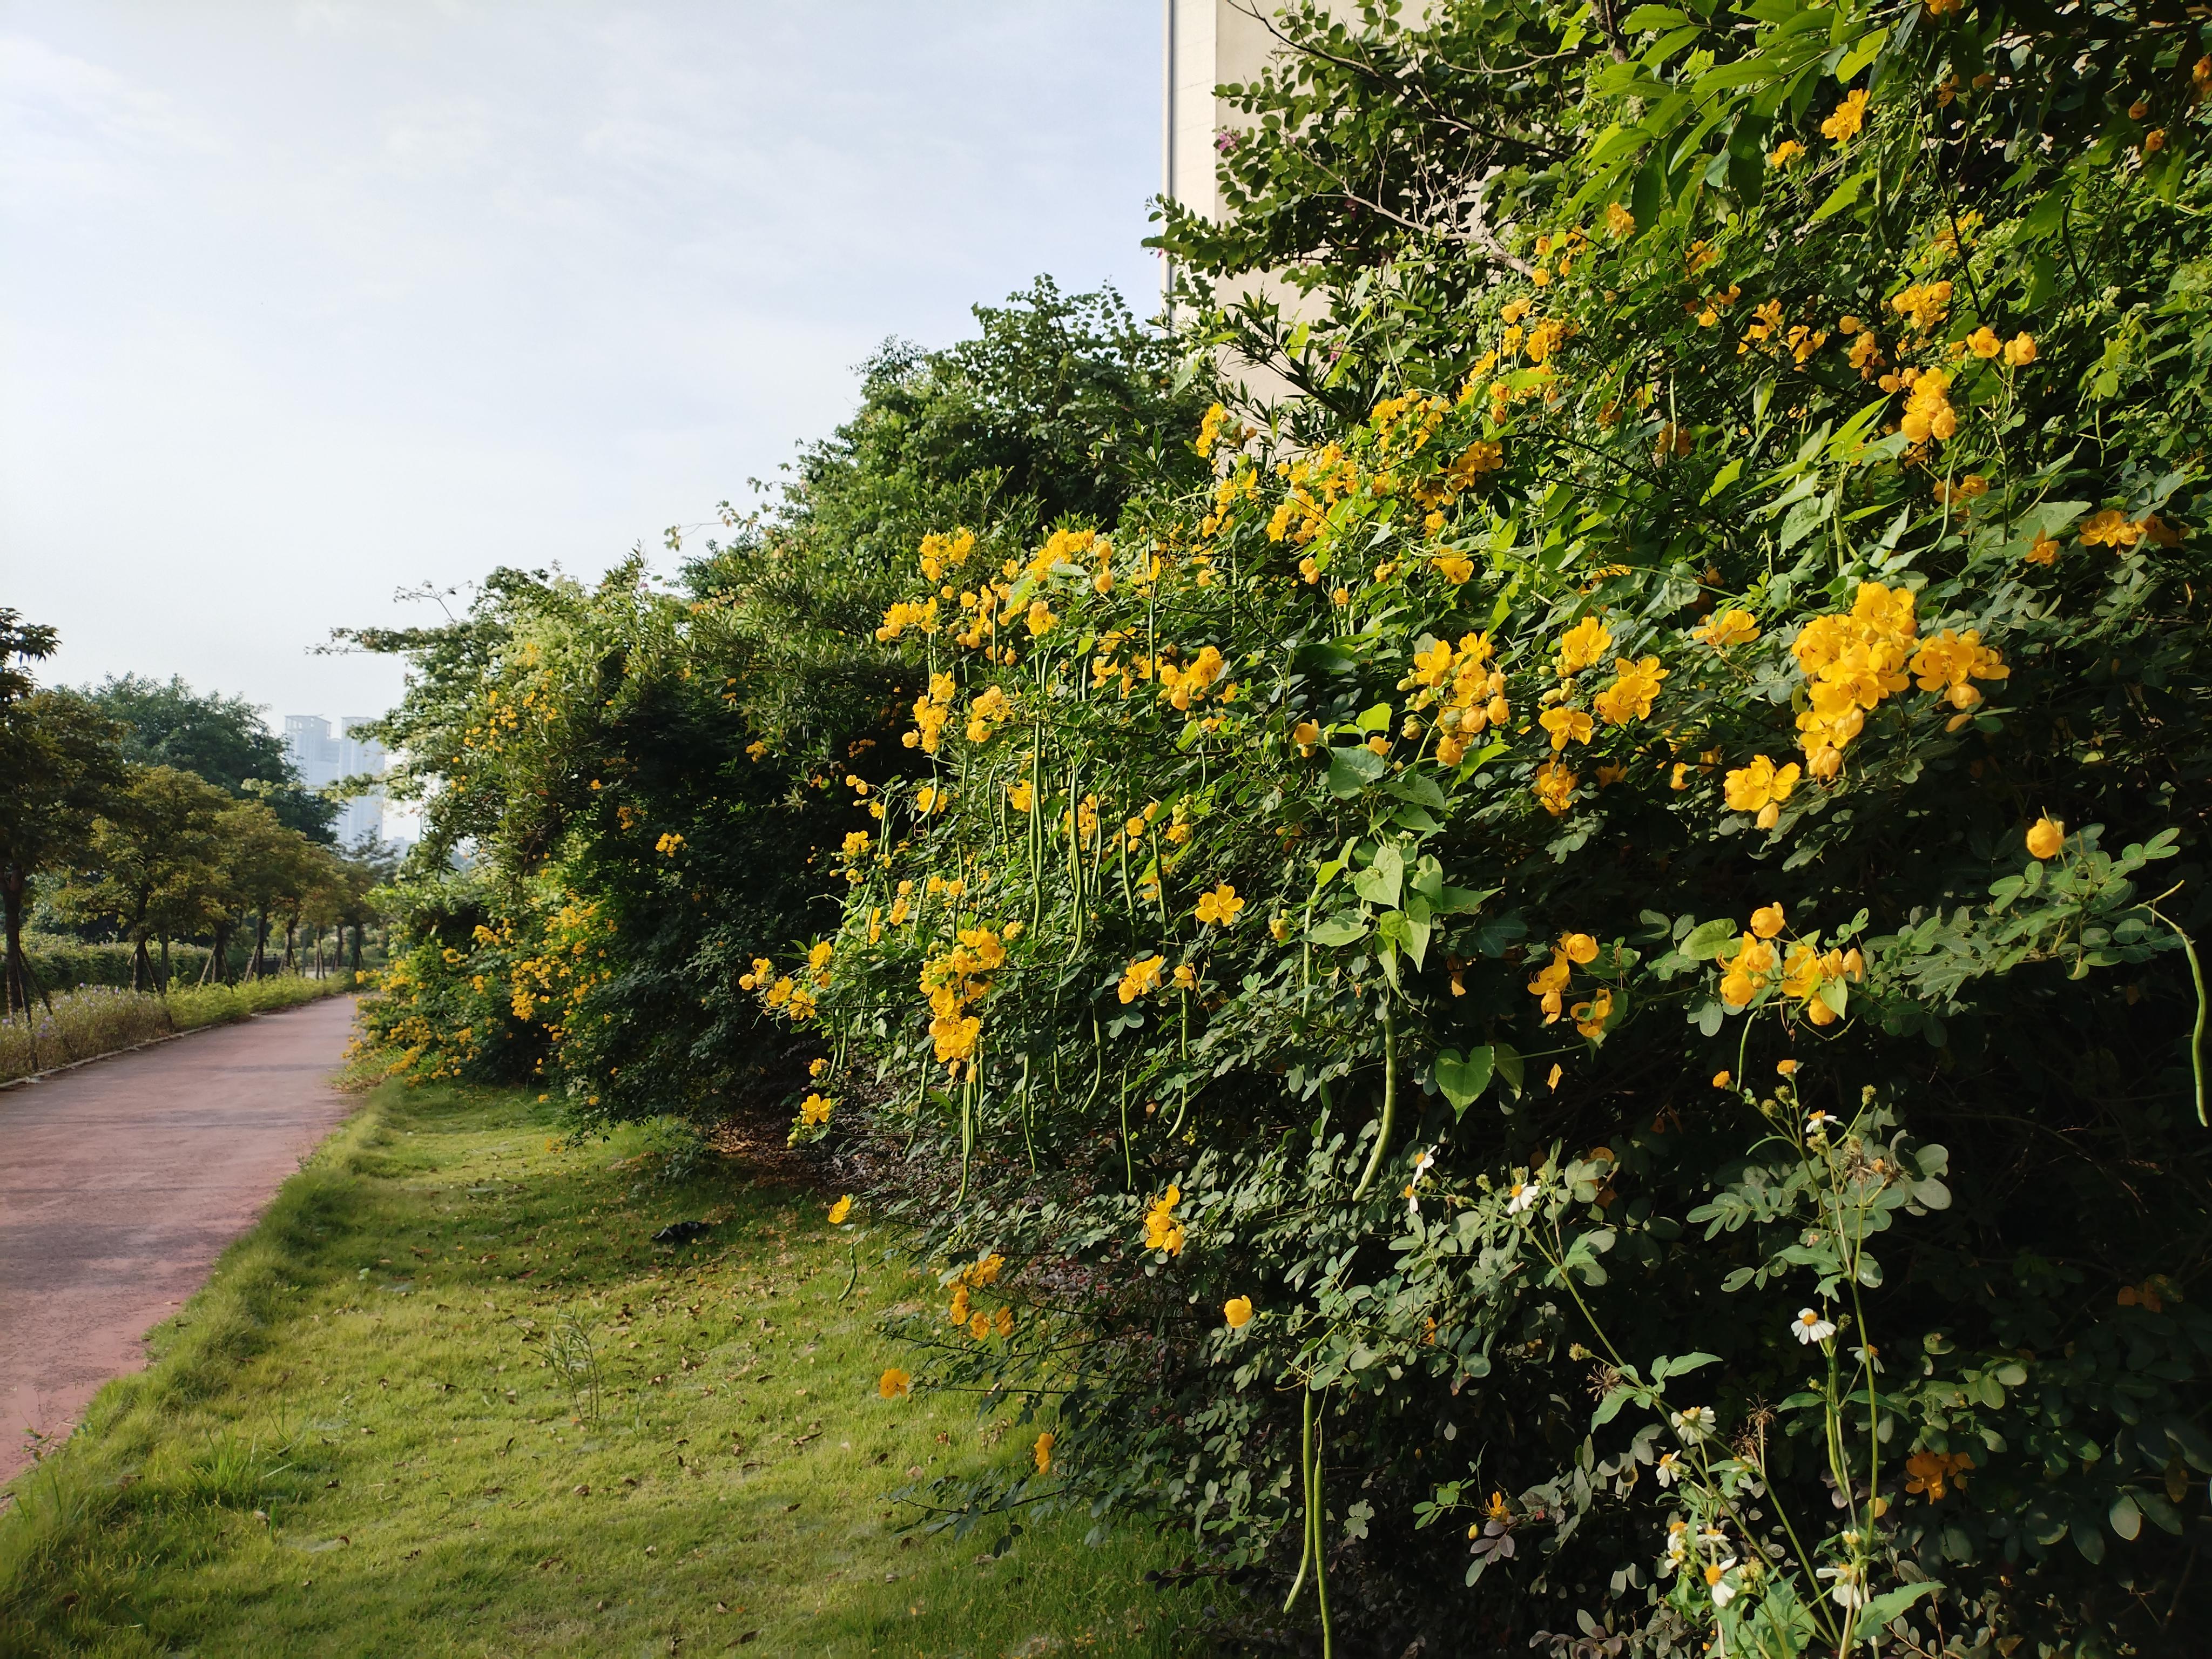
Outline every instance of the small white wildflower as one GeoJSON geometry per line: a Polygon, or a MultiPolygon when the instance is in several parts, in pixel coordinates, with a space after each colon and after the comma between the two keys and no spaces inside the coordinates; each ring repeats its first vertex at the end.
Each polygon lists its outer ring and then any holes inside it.
{"type": "Polygon", "coordinates": [[[1840,1119],[1834,1115],[1823,1110],[1816,1110],[1808,1116],[1806,1125],[1806,1133],[1808,1137],[1815,1139],[1826,1138],[1832,1127],[1840,1124],[1840,1119]]]}
{"type": "Polygon", "coordinates": [[[1654,1473],[1659,1485],[1662,1489],[1669,1486],[1678,1479],[1682,1478],[1684,1461],[1677,1452],[1668,1451],[1659,1458],[1654,1473]]]}
{"type": "Polygon", "coordinates": [[[1823,1317],[1814,1309],[1808,1307],[1802,1310],[1792,1323],[1792,1328],[1802,1344],[1808,1346],[1815,1342],[1824,1342],[1836,1335],[1837,1328],[1833,1322],[1823,1317]]]}
{"type": "Polygon", "coordinates": [[[1531,1209],[1540,1200],[1542,1192],[1540,1181],[1532,1179],[1528,1181],[1516,1181],[1510,1185],[1507,1213],[1518,1214],[1531,1209]]]}
{"type": "Polygon", "coordinates": [[[1694,1443],[1709,1437],[1717,1426],[1717,1419],[1711,1407],[1698,1406],[1670,1414],[1670,1425],[1685,1443],[1694,1443]]]}
{"type": "Polygon", "coordinates": [[[1838,1604],[1848,1609],[1855,1609],[1868,1600],[1863,1585],[1863,1568],[1861,1565],[1846,1563],[1837,1566],[1819,1568],[1816,1574],[1819,1577],[1833,1581],[1829,1594],[1838,1604]]]}

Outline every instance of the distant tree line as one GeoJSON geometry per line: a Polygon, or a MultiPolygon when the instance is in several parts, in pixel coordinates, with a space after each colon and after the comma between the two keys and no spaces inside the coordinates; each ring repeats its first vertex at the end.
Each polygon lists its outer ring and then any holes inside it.
{"type": "Polygon", "coordinates": [[[5,952],[0,1010],[12,1015],[47,994],[23,937],[33,909],[89,937],[112,937],[131,946],[133,988],[167,991],[174,942],[205,942],[202,983],[324,966],[323,941],[336,930],[337,959],[358,969],[367,927],[379,918],[373,896],[396,863],[373,842],[343,852],[333,844],[334,801],[307,788],[254,707],[242,700],[127,674],[85,690],[40,686],[32,668],[57,648],[57,631],[0,607],[0,913],[4,913],[5,952]]]}

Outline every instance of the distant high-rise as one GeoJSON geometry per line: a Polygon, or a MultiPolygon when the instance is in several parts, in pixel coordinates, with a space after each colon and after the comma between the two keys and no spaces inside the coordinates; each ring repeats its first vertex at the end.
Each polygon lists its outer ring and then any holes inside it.
{"type": "MultiPolygon", "coordinates": [[[[380,744],[358,733],[374,716],[342,716],[337,736],[332,734],[330,720],[319,716],[289,715],[284,720],[283,739],[288,755],[307,787],[321,788],[348,776],[383,774],[386,767],[387,755],[380,744]]],[[[367,836],[384,836],[385,798],[380,790],[343,802],[335,828],[341,844],[349,845],[367,836]]]]}

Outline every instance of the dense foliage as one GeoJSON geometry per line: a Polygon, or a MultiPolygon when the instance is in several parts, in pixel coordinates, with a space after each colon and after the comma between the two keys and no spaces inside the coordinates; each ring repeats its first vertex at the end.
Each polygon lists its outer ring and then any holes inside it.
{"type": "Polygon", "coordinates": [[[832,438],[802,450],[766,514],[723,513],[729,541],[706,540],[674,592],[654,588],[635,561],[592,586],[514,569],[495,573],[458,623],[349,635],[363,647],[406,654],[415,669],[408,698],[383,729],[428,802],[428,831],[399,894],[411,946],[371,1019],[416,1075],[545,1079],[586,1119],[675,1112],[709,1118],[763,1089],[780,1092],[785,1055],[740,978],[751,957],[835,925],[828,865],[842,835],[867,821],[837,787],[847,775],[884,779],[909,764],[896,738],[915,677],[874,634],[885,605],[903,590],[902,558],[934,525],[964,519],[1012,546],[1068,513],[1113,514],[1140,479],[1204,473],[1184,438],[1205,399],[1174,390],[1168,348],[1110,294],[1067,295],[1042,280],[1002,307],[977,307],[977,337],[934,353],[893,342],[865,366],[860,410],[832,438]]]}
{"type": "MultiPolygon", "coordinates": [[[[574,605],[658,617],[653,679],[734,711],[674,792],[586,809],[578,791],[652,762],[596,724],[589,762],[499,761],[489,802],[475,752],[441,759],[457,829],[497,849],[475,946],[453,933],[390,1005],[425,1053],[459,1054],[441,997],[538,998],[487,956],[519,909],[605,902],[566,872],[612,861],[712,916],[762,878],[842,894],[842,911],[784,908],[793,942],[669,954],[653,1020],[684,1039],[653,1085],[681,1101],[744,1058],[688,1012],[750,995],[821,1054],[793,1096],[794,1138],[878,1153],[945,1286],[884,1386],[966,1388],[1034,1420],[1035,1462],[994,1486],[915,1493],[966,1525],[1069,1500],[1167,1509],[1238,1568],[1261,1565],[1365,1651],[1526,1645],[1571,1653],[2184,1651],[2203,1608],[2212,1327],[2197,1306],[2211,1212],[2203,1071],[2204,568],[2209,43],[2179,13],[2003,4],[1595,8],[1477,0],[1421,23],[1290,12],[1281,67],[1243,94],[1253,125],[1222,138],[1229,224],[1170,213],[1163,239],[1191,280],[1192,341],[1267,364],[1310,394],[1277,410],[1210,410],[1191,448],[1212,471],[1023,518],[912,495],[790,539],[750,531],[683,597],[622,580],[574,605]],[[787,770],[786,850],[732,866],[704,825],[748,811],[740,752],[787,770]]],[[[484,608],[447,717],[479,742],[537,639],[484,608]]],[[[634,670],[605,643],[582,690],[519,711],[510,751],[626,709],[634,670]]],[[[565,957],[617,981],[653,951],[613,911],[565,957]]],[[[513,1036],[562,1063],[568,1013],[513,1036]]],[[[851,435],[834,459],[891,481],[851,435]]]]}
{"type": "MultiPolygon", "coordinates": [[[[362,966],[361,931],[375,912],[368,896],[386,870],[380,853],[365,848],[343,857],[325,844],[332,804],[306,792],[251,706],[218,696],[201,698],[178,679],[164,686],[126,676],[90,693],[38,687],[33,666],[57,648],[56,632],[0,609],[0,915],[4,915],[5,964],[0,1016],[18,1014],[53,990],[23,939],[35,903],[46,921],[76,923],[93,937],[127,943],[132,989],[168,991],[173,940],[208,939],[199,960],[204,981],[228,982],[233,936],[249,941],[243,969],[253,978],[322,960],[322,939],[353,929],[352,967],[362,966]]],[[[70,975],[70,955],[46,955],[48,969],[70,975]]]]}

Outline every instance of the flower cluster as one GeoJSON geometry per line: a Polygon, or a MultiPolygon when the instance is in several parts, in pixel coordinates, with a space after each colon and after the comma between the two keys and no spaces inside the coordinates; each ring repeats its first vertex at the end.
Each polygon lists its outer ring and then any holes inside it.
{"type": "Polygon", "coordinates": [[[933,1014],[929,1030],[937,1060],[959,1076],[961,1063],[975,1054],[981,1024],[980,1016],[969,1011],[989,991],[990,975],[1004,964],[1006,951],[1000,934],[988,928],[959,929],[953,950],[924,962],[920,983],[933,1014]]]}
{"type": "Polygon", "coordinates": [[[1144,1219],[1145,1247],[1147,1250],[1164,1251],[1171,1255],[1181,1254],[1186,1241],[1186,1231],[1174,1212],[1182,1199],[1179,1186],[1170,1185],[1148,1208],[1144,1219]]]}

